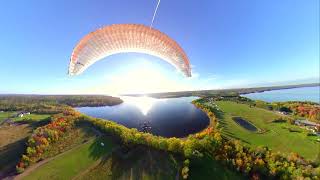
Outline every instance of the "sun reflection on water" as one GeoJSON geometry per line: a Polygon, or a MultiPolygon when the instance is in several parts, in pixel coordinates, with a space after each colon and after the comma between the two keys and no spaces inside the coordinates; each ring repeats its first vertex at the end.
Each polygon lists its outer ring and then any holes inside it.
{"type": "Polygon", "coordinates": [[[135,97],[123,96],[121,97],[120,97],[123,101],[129,104],[133,105],[139,109],[143,115],[147,115],[149,111],[152,107],[153,105],[159,101],[164,101],[160,99],[157,99],[145,96],[141,97],[135,97]]]}

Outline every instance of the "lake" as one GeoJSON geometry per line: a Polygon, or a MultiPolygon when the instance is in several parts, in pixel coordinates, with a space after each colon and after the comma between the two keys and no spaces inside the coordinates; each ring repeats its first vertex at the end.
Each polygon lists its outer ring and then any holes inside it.
{"type": "Polygon", "coordinates": [[[83,107],[75,108],[80,112],[93,117],[111,120],[130,128],[136,128],[139,130],[149,129],[152,134],[168,137],[183,137],[201,131],[209,125],[209,119],[206,114],[192,104],[191,101],[198,98],[196,97],[187,97],[175,98],[159,99],[148,97],[131,97],[124,96],[120,97],[124,102],[121,104],[113,106],[93,107],[83,107]]]}
{"type": "Polygon", "coordinates": [[[253,93],[242,95],[243,96],[252,99],[257,100],[261,100],[269,102],[282,101],[310,101],[320,103],[320,86],[316,86],[318,87],[307,87],[299,88],[287,89],[277,90],[267,91],[259,93],[253,93]]]}

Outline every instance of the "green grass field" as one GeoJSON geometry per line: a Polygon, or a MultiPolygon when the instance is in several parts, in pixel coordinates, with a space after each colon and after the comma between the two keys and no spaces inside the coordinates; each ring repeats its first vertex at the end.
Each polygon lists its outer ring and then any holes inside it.
{"type": "Polygon", "coordinates": [[[88,142],[65,153],[58,156],[52,160],[36,169],[23,179],[28,179],[32,180],[39,179],[70,179],[74,177],[85,170],[100,158],[108,153],[110,153],[115,146],[109,138],[98,138],[88,142]],[[100,144],[102,142],[106,145],[102,147],[100,144]]]}
{"type": "Polygon", "coordinates": [[[0,123],[4,120],[11,116],[13,113],[14,112],[0,112],[0,123]]]}
{"type": "Polygon", "coordinates": [[[238,180],[245,179],[245,177],[238,173],[234,171],[232,171],[220,164],[211,157],[205,154],[204,158],[198,159],[191,161],[190,168],[189,166],[190,171],[188,179],[193,180],[209,180],[213,179],[226,180],[238,180]]]}
{"type": "Polygon", "coordinates": [[[13,118],[11,117],[17,114],[17,112],[13,112],[11,111],[9,112],[0,112],[0,123],[4,120],[9,118],[14,120],[15,121],[29,120],[33,122],[38,121],[44,120],[50,117],[50,115],[44,114],[33,114],[25,115],[22,117],[15,117],[13,118]]]}
{"type": "Polygon", "coordinates": [[[319,153],[320,145],[319,143],[315,141],[315,137],[310,136],[306,136],[306,130],[296,127],[298,126],[291,125],[287,123],[277,123],[271,122],[281,116],[271,111],[254,107],[250,107],[247,105],[229,101],[217,101],[216,103],[222,112],[218,113],[217,115],[219,119],[219,127],[223,128],[222,134],[227,137],[241,140],[247,144],[251,146],[266,146],[270,148],[276,152],[286,153],[295,152],[308,159],[312,160],[316,158],[319,153]],[[262,133],[252,132],[249,131],[235,123],[232,119],[233,116],[239,116],[248,121],[249,121],[261,130],[262,130],[262,133]],[[292,128],[300,130],[300,132],[290,132],[288,128],[292,128]]]}
{"type": "Polygon", "coordinates": [[[182,161],[177,159],[172,155],[168,153],[151,149],[144,147],[137,147],[132,149],[127,153],[123,154],[120,149],[105,159],[95,167],[91,169],[84,174],[80,175],[78,179],[84,180],[91,179],[99,180],[100,179],[109,179],[126,180],[131,179],[152,180],[157,179],[174,180],[178,172],[178,177],[180,172],[177,171],[178,164],[182,161]]]}
{"type": "Polygon", "coordinates": [[[39,121],[44,120],[50,117],[50,115],[44,114],[31,114],[29,115],[25,115],[22,117],[17,117],[13,118],[15,122],[16,121],[29,120],[35,122],[35,121],[39,121]]]}

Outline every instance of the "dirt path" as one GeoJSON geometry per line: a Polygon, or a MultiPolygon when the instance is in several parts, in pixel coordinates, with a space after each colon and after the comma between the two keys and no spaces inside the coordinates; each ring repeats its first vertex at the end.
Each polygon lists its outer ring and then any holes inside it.
{"type": "MultiPolygon", "coordinates": [[[[94,140],[90,140],[86,142],[78,145],[68,150],[53,157],[49,158],[48,158],[37,163],[29,167],[22,173],[18,175],[13,177],[14,180],[20,180],[27,176],[36,169],[52,160],[64,155],[65,154],[79,147],[92,142],[94,140]]],[[[92,127],[93,131],[97,134],[97,136],[96,138],[100,137],[102,134],[101,132],[93,128],[92,127]]]]}
{"type": "Polygon", "coordinates": [[[53,160],[71,151],[84,145],[92,142],[94,140],[89,140],[91,141],[88,141],[82,144],[80,144],[71,149],[68,150],[55,156],[41,161],[27,168],[23,173],[18,175],[13,178],[15,180],[20,180],[27,176],[36,169],[52,160],[53,160]]]}

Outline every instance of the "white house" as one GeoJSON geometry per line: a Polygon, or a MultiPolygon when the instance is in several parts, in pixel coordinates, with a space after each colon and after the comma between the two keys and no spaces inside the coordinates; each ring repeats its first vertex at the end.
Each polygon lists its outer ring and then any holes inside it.
{"type": "Polygon", "coordinates": [[[30,115],[30,112],[19,112],[21,113],[17,114],[17,117],[24,117],[24,115],[30,115]]]}

